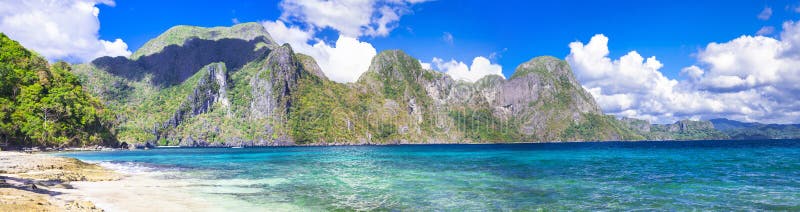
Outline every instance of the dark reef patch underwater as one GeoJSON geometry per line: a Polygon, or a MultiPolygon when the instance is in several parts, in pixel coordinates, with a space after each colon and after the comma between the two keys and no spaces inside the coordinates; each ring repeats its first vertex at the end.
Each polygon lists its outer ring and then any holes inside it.
{"type": "Polygon", "coordinates": [[[245,201],[258,207],[324,210],[407,210],[420,211],[441,209],[458,210],[528,210],[545,209],[568,210],[620,210],[633,209],[656,210],[800,210],[800,140],[752,140],[744,141],[604,142],[524,144],[363,146],[231,148],[179,148],[138,151],[86,152],[63,154],[83,160],[130,166],[134,164],[170,174],[159,177],[165,182],[182,181],[198,195],[223,196],[245,201]]]}

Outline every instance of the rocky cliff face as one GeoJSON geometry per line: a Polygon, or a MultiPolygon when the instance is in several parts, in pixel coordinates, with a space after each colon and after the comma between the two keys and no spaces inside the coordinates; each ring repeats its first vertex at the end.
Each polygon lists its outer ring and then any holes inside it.
{"type": "Polygon", "coordinates": [[[201,73],[202,77],[185,100],[181,103],[179,107],[168,120],[159,126],[155,126],[154,133],[157,140],[163,138],[169,138],[169,130],[178,126],[187,120],[198,115],[209,112],[214,104],[219,104],[218,110],[229,110],[230,103],[227,97],[227,73],[223,63],[213,63],[206,66],[201,73]]]}
{"type": "MultiPolygon", "coordinates": [[[[584,120],[584,115],[590,114],[595,115],[603,115],[592,97],[578,83],[566,61],[560,60],[553,57],[537,57],[519,66],[508,82],[503,84],[502,89],[503,93],[500,95],[501,105],[511,108],[514,116],[527,118],[523,127],[523,133],[531,135],[539,133],[539,139],[552,140],[560,139],[561,132],[572,124],[577,124],[584,120]]],[[[592,139],[575,137],[576,140],[592,139]]],[[[607,139],[621,138],[619,135],[612,138],[602,138],[607,139]]]]}
{"type": "Polygon", "coordinates": [[[371,66],[355,83],[343,84],[329,81],[312,57],[295,53],[289,45],[276,45],[261,25],[251,23],[230,27],[206,28],[182,26],[172,28],[137,51],[131,58],[101,58],[89,64],[76,65],[75,71],[90,90],[98,95],[118,113],[120,140],[130,143],[150,142],[158,145],[213,146],[263,145],[297,145],[412,143],[459,143],[545,141],[634,140],[645,138],[623,122],[602,114],[591,95],[580,86],[566,61],[551,57],[538,57],[520,65],[509,79],[498,76],[488,76],[474,83],[454,80],[441,72],[423,69],[418,60],[400,51],[384,51],[373,58],[371,66]]]}

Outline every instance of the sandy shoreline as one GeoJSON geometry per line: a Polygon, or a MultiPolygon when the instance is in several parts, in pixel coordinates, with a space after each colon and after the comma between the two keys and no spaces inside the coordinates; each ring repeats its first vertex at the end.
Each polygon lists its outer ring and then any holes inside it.
{"type": "MultiPolygon", "coordinates": [[[[254,210],[264,209],[243,201],[221,195],[203,195],[195,189],[203,185],[225,182],[166,179],[168,175],[178,172],[155,170],[135,164],[88,163],[72,158],[61,157],[44,154],[34,154],[0,151],[0,211],[209,211],[254,210]]],[[[284,209],[293,207],[284,205],[284,209]]]]}
{"type": "Polygon", "coordinates": [[[0,155],[0,211],[102,211],[91,202],[81,199],[65,191],[74,189],[71,183],[79,181],[95,182],[104,181],[111,181],[120,179],[121,175],[98,165],[86,163],[73,158],[56,157],[42,154],[32,154],[2,151],[0,155]]]}

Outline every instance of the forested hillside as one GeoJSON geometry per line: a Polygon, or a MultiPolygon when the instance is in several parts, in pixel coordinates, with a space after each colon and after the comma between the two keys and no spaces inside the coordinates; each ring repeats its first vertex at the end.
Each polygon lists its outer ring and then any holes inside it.
{"type": "Polygon", "coordinates": [[[35,53],[24,48],[17,42],[10,39],[4,34],[0,33],[0,141],[3,145],[22,146],[57,146],[116,145],[116,140],[113,130],[113,114],[103,108],[102,103],[85,91],[79,80],[71,71],[71,65],[61,62],[49,65],[47,61],[35,53]]]}

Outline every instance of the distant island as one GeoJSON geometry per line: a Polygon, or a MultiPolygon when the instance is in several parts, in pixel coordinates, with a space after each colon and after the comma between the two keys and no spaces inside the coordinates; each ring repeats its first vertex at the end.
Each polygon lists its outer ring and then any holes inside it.
{"type": "Polygon", "coordinates": [[[536,57],[520,65],[508,79],[495,75],[486,76],[474,83],[455,80],[443,73],[423,68],[418,60],[398,50],[384,51],[375,56],[369,69],[354,83],[338,83],[328,79],[312,57],[294,52],[290,45],[276,43],[261,24],[246,23],[227,27],[206,28],[190,26],[175,26],[144,45],[130,57],[103,57],[86,64],[69,64],[62,62],[48,65],[46,60],[3,35],[0,71],[4,73],[0,87],[0,121],[0,143],[5,146],[77,146],[98,145],[129,148],[152,146],[258,146],[437,143],[495,143],[518,142],[759,139],[800,138],[800,125],[786,125],[747,123],[724,119],[705,121],[684,120],[669,124],[652,124],[646,121],[605,115],[590,94],[580,85],[566,61],[550,56],[536,57]]]}

